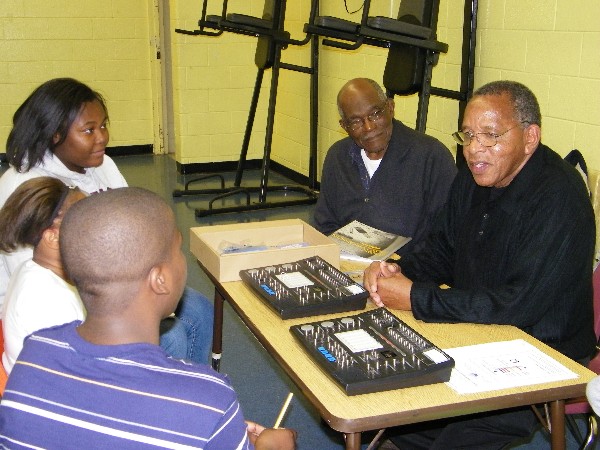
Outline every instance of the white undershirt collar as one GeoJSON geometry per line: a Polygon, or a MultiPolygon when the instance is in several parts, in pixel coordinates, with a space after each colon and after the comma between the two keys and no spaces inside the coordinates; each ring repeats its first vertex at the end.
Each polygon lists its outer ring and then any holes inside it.
{"type": "Polygon", "coordinates": [[[364,149],[361,149],[361,156],[370,178],[372,178],[373,175],[378,168],[382,159],[377,159],[375,160],[369,159],[364,149]]]}

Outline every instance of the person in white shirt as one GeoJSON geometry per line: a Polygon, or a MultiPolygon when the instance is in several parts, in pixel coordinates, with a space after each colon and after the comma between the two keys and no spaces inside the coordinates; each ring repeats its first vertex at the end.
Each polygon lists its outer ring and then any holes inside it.
{"type": "Polygon", "coordinates": [[[82,191],[75,187],[71,188],[58,179],[50,177],[39,177],[24,182],[9,197],[0,212],[0,250],[9,253],[18,247],[29,246],[33,247],[33,257],[20,265],[13,274],[9,282],[2,315],[4,339],[4,352],[2,356],[2,364],[9,375],[22,348],[25,337],[37,330],[77,320],[83,320],[85,316],[85,309],[76,289],[69,282],[62,265],[58,242],[60,225],[67,210],[76,202],[86,196],[82,191]]]}
{"type": "MultiPolygon", "coordinates": [[[[102,95],[83,83],[71,78],[56,78],[48,81],[36,88],[13,115],[13,126],[7,140],[6,155],[11,167],[0,177],[0,208],[17,186],[29,179],[42,176],[52,176],[89,194],[128,186],[113,160],[104,154],[109,140],[107,107],[102,95]]],[[[214,310],[213,303],[200,293],[186,286],[174,316],[164,320],[161,325],[161,346],[170,356],[202,363],[208,363],[211,347],[214,310]]],[[[0,305],[6,292],[9,277],[23,261],[31,259],[32,247],[21,247],[10,253],[0,253],[0,305]]]]}

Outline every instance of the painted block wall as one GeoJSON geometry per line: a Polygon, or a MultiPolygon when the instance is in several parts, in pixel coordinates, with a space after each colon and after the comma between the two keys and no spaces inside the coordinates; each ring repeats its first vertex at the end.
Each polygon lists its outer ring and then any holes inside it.
{"type": "MultiPolygon", "coordinates": [[[[15,109],[37,85],[54,76],[74,76],[102,91],[108,99],[111,121],[111,146],[153,143],[151,62],[154,51],[148,17],[153,0],[137,0],[104,2],[53,0],[4,0],[0,13],[0,142],[5,143],[15,109]]],[[[600,1],[593,0],[479,0],[476,86],[494,79],[515,79],[530,85],[540,100],[544,118],[543,141],[563,154],[576,147],[584,153],[590,167],[600,169],[600,79],[600,1]]],[[[171,0],[171,34],[173,45],[176,158],[181,163],[237,160],[256,74],[254,59],[256,38],[226,33],[217,38],[182,36],[173,32],[174,27],[195,29],[200,12],[201,0],[171,0]]],[[[339,126],[335,97],[340,86],[349,78],[366,75],[380,81],[387,52],[365,45],[353,53],[321,46],[319,86],[319,167],[330,144],[344,135],[339,126]]],[[[308,174],[308,75],[281,70],[272,159],[303,174],[308,174]]],[[[458,89],[462,15],[462,0],[441,0],[437,39],[450,45],[449,53],[441,56],[433,75],[433,86],[458,89]]],[[[454,149],[450,135],[457,127],[457,101],[431,97],[427,132],[454,149]]],[[[270,71],[266,71],[249,157],[260,158],[262,154],[270,71]]],[[[310,0],[290,0],[287,13],[288,28],[294,38],[302,38],[302,27],[309,14],[310,0]]],[[[417,101],[415,97],[396,99],[396,117],[414,126],[417,101]]],[[[229,11],[261,16],[263,0],[229,0],[229,11]]],[[[322,0],[322,13],[359,21],[359,16],[345,13],[343,0],[322,0]]],[[[283,61],[303,65],[309,64],[309,47],[290,47],[284,51],[283,61]]],[[[374,14],[394,16],[400,0],[373,0],[374,14]]],[[[220,14],[220,1],[213,0],[210,13],[220,14]]],[[[347,0],[350,9],[360,6],[360,0],[347,0]]]]}
{"type": "MultiPolygon", "coordinates": [[[[239,154],[253,87],[257,70],[253,63],[257,39],[227,32],[218,37],[174,35],[175,85],[175,105],[177,145],[176,157],[181,163],[229,160],[236,160],[239,154]]],[[[347,51],[321,46],[319,66],[319,128],[318,132],[319,168],[329,146],[345,135],[338,122],[339,118],[335,101],[338,90],[349,79],[360,75],[381,81],[388,50],[366,46],[354,51],[347,51]]],[[[280,73],[272,151],[272,159],[304,175],[308,175],[309,147],[309,111],[310,76],[303,73],[281,69],[280,73]]],[[[436,86],[453,89],[459,88],[460,42],[462,30],[462,8],[449,12],[442,6],[439,28],[439,39],[443,41],[448,38],[459,43],[451,46],[451,50],[435,69],[436,86]],[[447,20],[449,13],[454,21],[447,20]],[[447,24],[459,22],[451,27],[447,24]]],[[[429,132],[453,147],[449,134],[456,130],[457,105],[455,101],[432,99],[429,113],[429,132]]],[[[266,70],[248,158],[261,158],[264,146],[268,93],[271,71],[266,70]]],[[[286,29],[295,40],[304,38],[303,27],[310,14],[310,0],[288,1],[286,13],[286,29]]],[[[200,1],[180,0],[172,4],[172,28],[196,29],[200,1]]],[[[291,45],[282,52],[282,62],[310,67],[310,44],[301,47],[291,45]]],[[[414,127],[416,118],[417,96],[397,99],[397,117],[414,127]]],[[[360,12],[348,15],[341,1],[321,1],[321,13],[360,22],[360,12]]],[[[263,1],[243,2],[230,1],[227,11],[258,16],[262,14],[263,1]]],[[[400,0],[376,1],[372,5],[372,15],[396,17],[400,0]]],[[[220,14],[220,2],[209,3],[210,14],[220,14]]],[[[350,11],[357,9],[350,0],[348,4],[350,11]]]]}
{"type": "Polygon", "coordinates": [[[542,140],[562,155],[566,155],[572,148],[578,148],[584,155],[589,167],[600,170],[600,65],[600,2],[593,0],[485,0],[480,2],[476,76],[476,86],[495,79],[513,79],[528,85],[537,96],[542,112],[542,140]]]}
{"type": "MultiPolygon", "coordinates": [[[[382,84],[383,73],[387,58],[388,50],[364,45],[354,51],[339,50],[332,47],[323,46],[321,54],[320,94],[319,167],[321,166],[327,150],[334,142],[345,136],[345,132],[340,128],[336,99],[337,94],[342,85],[348,80],[355,77],[369,77],[382,84]]],[[[462,33],[462,2],[453,1],[455,8],[449,8],[449,2],[441,0],[438,22],[438,40],[450,44],[448,53],[440,55],[439,62],[434,68],[431,85],[442,88],[456,90],[460,89],[460,68],[462,33]]],[[[454,151],[455,145],[449,135],[457,129],[458,101],[432,97],[430,98],[427,126],[427,133],[437,138],[454,151]]],[[[418,95],[395,97],[395,117],[414,128],[416,120],[418,95]]],[[[376,16],[396,17],[400,1],[382,2],[373,1],[371,15],[376,16]]],[[[323,14],[360,22],[360,12],[348,15],[341,0],[340,2],[324,2],[328,7],[323,14]]]]}
{"type": "MultiPolygon", "coordinates": [[[[202,1],[197,0],[171,1],[171,32],[173,58],[173,81],[175,136],[176,145],[175,154],[176,160],[183,164],[228,161],[237,161],[242,142],[257,72],[254,60],[257,38],[225,32],[220,37],[192,36],[175,33],[175,28],[191,30],[197,29],[201,11],[202,1]]],[[[261,158],[265,132],[270,69],[264,74],[248,159],[261,158]]],[[[262,16],[263,2],[259,0],[230,0],[227,11],[259,17],[262,16]]],[[[208,14],[221,15],[221,1],[209,2],[208,14]]]]}
{"type": "MultiPolygon", "coordinates": [[[[480,0],[475,78],[476,87],[495,79],[513,79],[529,85],[539,99],[544,119],[543,141],[564,156],[571,148],[579,148],[584,154],[590,167],[600,169],[600,154],[594,150],[600,146],[600,22],[600,3],[594,0],[480,0]]],[[[188,123],[184,109],[178,112],[190,133],[195,126],[209,134],[212,122],[216,125],[221,115],[234,121],[226,126],[239,133],[243,132],[255,69],[252,62],[255,46],[254,39],[227,34],[217,38],[180,38],[180,68],[189,70],[183,47],[192,42],[201,51],[219,53],[211,62],[206,55],[203,64],[228,64],[223,60],[233,61],[234,68],[221,68],[217,75],[205,75],[203,89],[203,125],[188,123]],[[218,86],[228,79],[231,92],[217,86],[218,97],[235,94],[235,107],[226,112],[222,101],[217,111],[214,100],[207,105],[206,99],[213,90],[210,79],[218,86]],[[241,54],[231,49],[231,41],[242,50],[241,54]]],[[[345,135],[339,126],[335,96],[344,81],[357,76],[366,76],[381,81],[387,50],[365,46],[355,51],[346,51],[322,46],[320,51],[319,100],[319,169],[329,146],[345,135]]],[[[308,174],[309,87],[307,75],[281,70],[272,155],[274,160],[302,174],[308,174]]],[[[433,86],[455,90],[460,86],[460,48],[462,40],[462,18],[463,2],[458,0],[441,0],[437,39],[450,45],[449,53],[441,55],[433,74],[433,86]]],[[[185,162],[208,160],[237,159],[242,136],[217,137],[201,133],[192,149],[183,143],[178,150],[178,160],[185,162]]],[[[458,103],[454,100],[431,97],[426,131],[455,151],[450,134],[457,129],[458,103]]],[[[286,28],[297,38],[302,38],[302,26],[309,16],[309,0],[288,1],[286,28]]],[[[396,99],[396,117],[413,127],[416,118],[417,100],[416,96],[396,99]]],[[[179,0],[173,22],[194,25],[199,13],[197,1],[179,0]]],[[[352,15],[346,13],[343,0],[322,0],[320,13],[360,21],[360,13],[352,15]]],[[[309,64],[309,48],[290,47],[283,54],[283,61],[296,64],[309,64]]],[[[399,4],[398,0],[373,0],[374,15],[395,16],[399,4]]],[[[263,2],[230,2],[229,11],[260,15],[263,2]]],[[[251,145],[251,156],[260,157],[265,135],[256,133],[251,145]]],[[[254,129],[263,130],[266,104],[262,103],[254,129]]],[[[183,84],[188,79],[180,76],[180,98],[190,98],[183,84]]],[[[362,3],[358,1],[348,1],[349,10],[362,3]]],[[[199,71],[214,72],[211,67],[199,71]]],[[[263,100],[269,94],[263,89],[263,100]]]]}
{"type": "Polygon", "coordinates": [[[0,9],[0,144],[3,148],[12,125],[12,116],[17,108],[37,86],[54,77],[72,77],[88,84],[103,94],[107,100],[110,117],[111,146],[145,144],[153,144],[153,123],[150,63],[153,51],[149,36],[148,16],[149,0],[135,0],[102,2],[89,0],[3,0],[0,9]]]}

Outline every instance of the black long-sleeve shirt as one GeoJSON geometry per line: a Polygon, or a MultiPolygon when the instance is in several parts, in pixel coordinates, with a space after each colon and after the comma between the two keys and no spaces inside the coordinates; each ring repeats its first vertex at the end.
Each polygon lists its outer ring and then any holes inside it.
{"type": "Polygon", "coordinates": [[[506,188],[485,188],[477,185],[467,167],[462,167],[452,186],[447,203],[441,211],[427,239],[415,252],[404,256],[400,262],[403,273],[414,282],[411,292],[412,309],[416,318],[432,322],[468,322],[490,324],[508,324],[516,326],[573,359],[589,357],[594,348],[592,293],[592,270],[595,240],[595,220],[591,202],[580,174],[548,147],[540,144],[528,162],[506,188]],[[445,290],[437,286],[445,283],[453,288],[445,290]]]}

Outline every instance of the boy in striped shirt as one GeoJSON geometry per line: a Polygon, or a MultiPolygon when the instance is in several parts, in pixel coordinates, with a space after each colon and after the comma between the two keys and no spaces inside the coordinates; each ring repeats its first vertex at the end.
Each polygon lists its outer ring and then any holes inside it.
{"type": "Polygon", "coordinates": [[[227,378],[208,367],[170,358],[159,346],[159,322],[173,312],[184,288],[187,274],[185,258],[181,250],[182,239],[169,206],[157,195],[140,188],[121,188],[94,195],[75,204],[64,218],[60,232],[60,248],[64,266],[79,292],[87,311],[85,323],[77,321],[36,332],[27,338],[9,379],[0,407],[0,446],[4,448],[77,448],[138,449],[143,448],[254,449],[275,449],[294,450],[296,433],[288,429],[267,429],[255,423],[245,422],[236,395],[227,378]]]}

